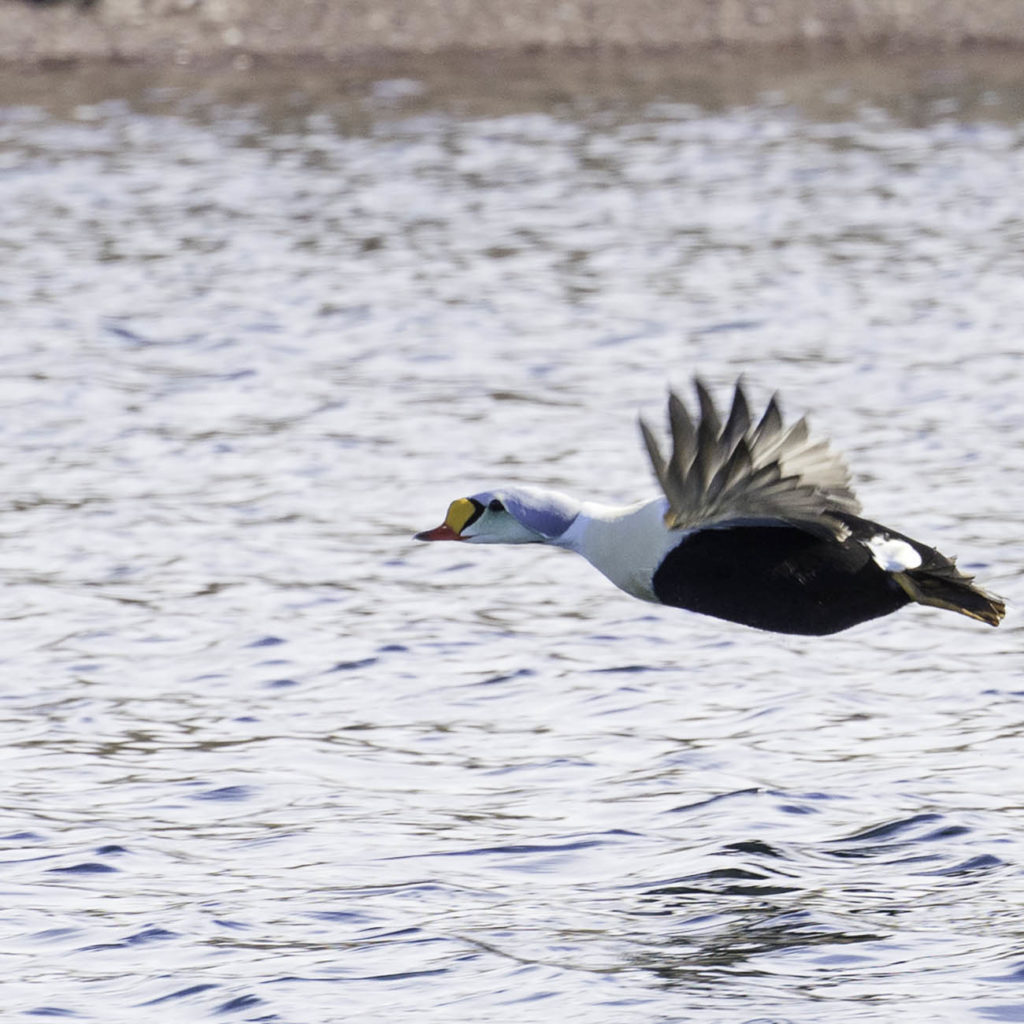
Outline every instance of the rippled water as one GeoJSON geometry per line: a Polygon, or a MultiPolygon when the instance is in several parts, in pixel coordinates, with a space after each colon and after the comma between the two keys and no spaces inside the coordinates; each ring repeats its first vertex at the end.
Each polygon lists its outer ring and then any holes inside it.
{"type": "Polygon", "coordinates": [[[0,474],[5,588],[2,592],[2,1001],[6,1015],[83,1020],[785,1022],[1024,1020],[1023,678],[1019,619],[1024,436],[1024,89],[997,64],[780,68],[686,67],[669,60],[631,65],[364,68],[152,81],[130,68],[3,78],[0,117],[0,474]],[[437,524],[449,499],[507,480],[552,485],[583,496],[629,501],[653,487],[635,430],[638,410],[659,418],[666,386],[699,372],[720,389],[742,371],[759,399],[774,389],[849,455],[867,514],[941,547],[1012,602],[1001,630],[918,607],[824,640],[782,637],[635,602],[562,551],[415,545],[412,532],[437,524]]]}

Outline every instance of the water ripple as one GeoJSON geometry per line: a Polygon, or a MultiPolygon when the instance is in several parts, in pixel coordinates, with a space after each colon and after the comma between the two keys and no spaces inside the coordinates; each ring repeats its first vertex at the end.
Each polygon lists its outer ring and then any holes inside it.
{"type": "Polygon", "coordinates": [[[767,67],[722,55],[720,68],[666,60],[425,65],[155,78],[152,69],[82,68],[5,77],[0,117],[0,307],[9,343],[0,346],[0,515],[5,539],[0,701],[4,779],[0,932],[6,1014],[116,1023],[155,1020],[714,1022],[1021,1020],[1019,897],[1024,830],[1012,774],[1022,751],[1021,534],[1024,129],[1016,71],[975,57],[944,75],[930,58],[767,67]],[[563,551],[413,543],[455,497],[507,479],[628,502],[653,486],[634,428],[638,411],[660,416],[665,388],[699,370],[716,389],[744,373],[758,398],[776,388],[848,454],[867,513],[953,552],[1012,603],[999,632],[920,607],[821,641],[772,636],[631,601],[563,551]]]}

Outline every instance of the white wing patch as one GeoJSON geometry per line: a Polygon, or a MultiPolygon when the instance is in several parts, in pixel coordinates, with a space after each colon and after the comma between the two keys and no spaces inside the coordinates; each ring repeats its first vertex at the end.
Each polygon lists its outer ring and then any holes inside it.
{"type": "Polygon", "coordinates": [[[869,549],[876,564],[887,572],[901,572],[919,567],[922,563],[922,558],[910,544],[903,540],[895,538],[883,533],[874,535],[865,542],[865,546],[869,549]]]}

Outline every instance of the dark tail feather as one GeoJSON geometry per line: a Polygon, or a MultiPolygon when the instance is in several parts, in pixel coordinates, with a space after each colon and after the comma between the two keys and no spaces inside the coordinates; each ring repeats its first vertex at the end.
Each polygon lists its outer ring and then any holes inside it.
{"type": "Polygon", "coordinates": [[[973,578],[960,572],[951,561],[940,555],[934,560],[926,560],[924,564],[916,569],[893,573],[894,578],[913,601],[922,604],[951,610],[993,626],[998,626],[1005,614],[1005,604],[1003,600],[973,585],[973,578]]]}

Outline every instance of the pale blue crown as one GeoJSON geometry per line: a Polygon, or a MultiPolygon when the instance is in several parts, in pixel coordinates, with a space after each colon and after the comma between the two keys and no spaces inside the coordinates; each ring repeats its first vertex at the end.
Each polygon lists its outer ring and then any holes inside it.
{"type": "Polygon", "coordinates": [[[560,493],[527,487],[515,487],[477,494],[472,497],[486,507],[494,499],[499,500],[508,512],[522,525],[548,539],[557,538],[567,530],[580,512],[579,504],[571,498],[560,493]]]}

